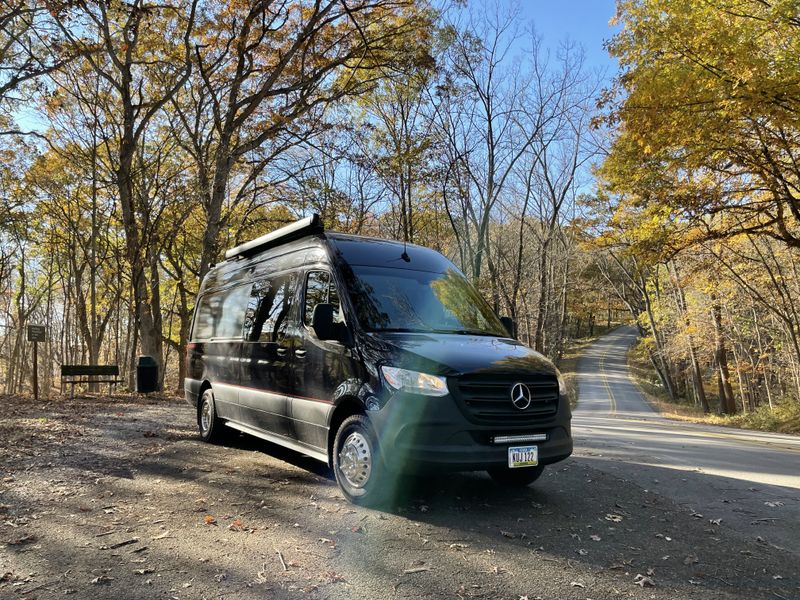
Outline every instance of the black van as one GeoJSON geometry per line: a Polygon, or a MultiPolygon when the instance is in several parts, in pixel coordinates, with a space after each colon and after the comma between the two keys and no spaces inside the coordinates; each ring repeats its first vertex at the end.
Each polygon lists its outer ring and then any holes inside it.
{"type": "Polygon", "coordinates": [[[224,262],[213,267],[203,281],[198,296],[187,357],[186,400],[196,408],[201,438],[214,443],[237,431],[256,436],[330,463],[343,494],[355,503],[373,503],[389,495],[398,474],[434,469],[487,470],[495,482],[524,486],[539,478],[545,465],[565,459],[572,453],[570,406],[558,371],[549,360],[512,338],[507,328],[452,262],[433,250],[396,241],[325,232],[317,214],[228,251],[224,262]]]}

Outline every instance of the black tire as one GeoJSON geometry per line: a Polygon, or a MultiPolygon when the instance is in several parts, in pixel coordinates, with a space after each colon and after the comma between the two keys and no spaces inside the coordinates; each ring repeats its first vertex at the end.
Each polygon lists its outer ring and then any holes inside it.
{"type": "Polygon", "coordinates": [[[497,484],[508,487],[525,487],[536,481],[542,474],[544,469],[543,465],[532,467],[528,467],[513,469],[506,467],[497,468],[488,470],[488,474],[497,484]]]}
{"type": "Polygon", "coordinates": [[[354,415],[344,420],[337,431],[333,446],[332,464],[337,483],[345,498],[354,504],[368,506],[377,506],[388,500],[389,494],[387,474],[382,462],[376,437],[367,418],[362,415],[354,415]]]}
{"type": "Polygon", "coordinates": [[[211,388],[207,388],[202,394],[198,403],[197,417],[197,421],[200,438],[205,442],[217,444],[232,440],[232,430],[226,426],[224,420],[220,419],[217,415],[213,392],[211,388]]]}

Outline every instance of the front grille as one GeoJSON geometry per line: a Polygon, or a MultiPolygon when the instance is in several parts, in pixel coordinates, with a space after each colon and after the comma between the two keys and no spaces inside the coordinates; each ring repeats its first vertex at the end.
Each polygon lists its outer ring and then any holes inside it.
{"type": "Polygon", "coordinates": [[[469,418],[478,423],[488,424],[521,425],[539,422],[552,416],[558,411],[559,390],[557,378],[551,375],[527,376],[505,375],[501,376],[470,375],[451,380],[451,390],[462,405],[469,418]],[[531,391],[531,405],[525,409],[519,409],[512,404],[511,391],[516,383],[524,383],[531,391]]]}

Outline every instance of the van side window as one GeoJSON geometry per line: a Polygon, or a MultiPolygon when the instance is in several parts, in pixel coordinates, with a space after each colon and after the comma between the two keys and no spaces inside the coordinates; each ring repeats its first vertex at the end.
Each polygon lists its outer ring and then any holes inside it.
{"type": "Polygon", "coordinates": [[[255,282],[249,300],[245,322],[245,336],[247,341],[270,342],[278,342],[286,335],[291,315],[291,309],[294,304],[297,285],[297,274],[291,273],[255,282]]]}
{"type": "Polygon", "coordinates": [[[338,292],[335,283],[332,279],[330,273],[326,271],[312,271],[308,273],[305,294],[305,300],[304,323],[309,326],[312,320],[314,308],[321,303],[329,303],[333,305],[334,309],[334,322],[343,322],[338,292]]]}
{"type": "Polygon", "coordinates": [[[250,290],[249,286],[241,286],[227,290],[204,295],[199,301],[192,339],[199,340],[206,340],[214,338],[241,338],[246,305],[250,290]]]}
{"type": "Polygon", "coordinates": [[[225,295],[222,304],[221,315],[216,324],[214,335],[215,338],[236,338],[241,339],[242,335],[242,329],[248,298],[250,294],[250,285],[245,285],[228,290],[225,295]]]}
{"type": "Polygon", "coordinates": [[[197,340],[207,340],[214,337],[215,324],[218,322],[221,312],[222,304],[222,296],[219,294],[205,294],[198,302],[192,339],[197,340]]]}

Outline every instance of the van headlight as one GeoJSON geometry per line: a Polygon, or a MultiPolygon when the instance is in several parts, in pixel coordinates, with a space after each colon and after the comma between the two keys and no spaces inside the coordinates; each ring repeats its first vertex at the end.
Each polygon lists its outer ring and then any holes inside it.
{"type": "Polygon", "coordinates": [[[564,398],[568,396],[568,391],[564,377],[558,369],[556,369],[556,374],[558,382],[559,392],[560,397],[564,398]]]}
{"type": "Polygon", "coordinates": [[[429,396],[445,396],[448,392],[446,379],[443,377],[400,368],[387,366],[382,366],[381,369],[385,380],[390,387],[396,390],[411,393],[429,396]]]}

